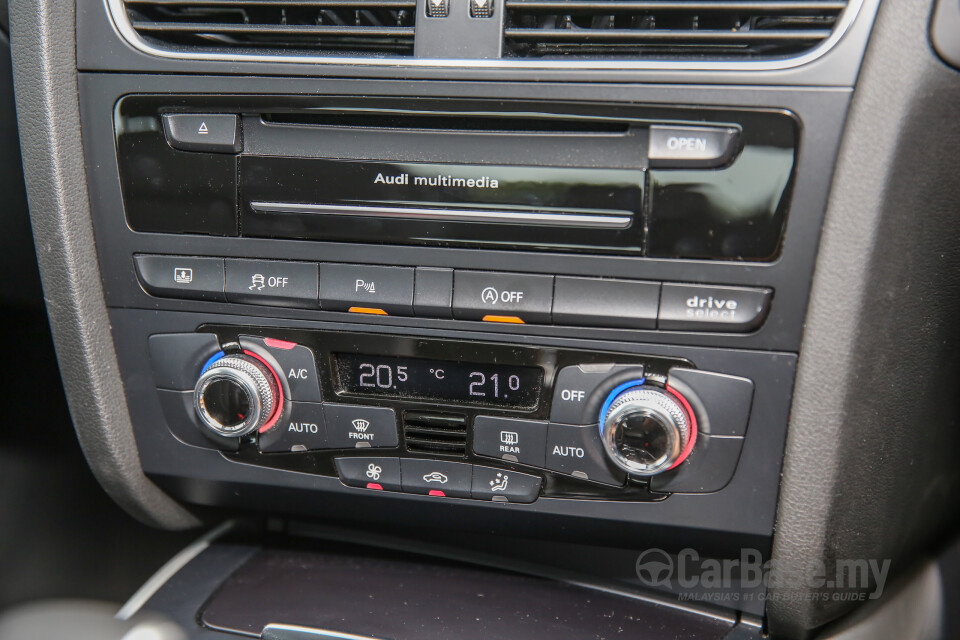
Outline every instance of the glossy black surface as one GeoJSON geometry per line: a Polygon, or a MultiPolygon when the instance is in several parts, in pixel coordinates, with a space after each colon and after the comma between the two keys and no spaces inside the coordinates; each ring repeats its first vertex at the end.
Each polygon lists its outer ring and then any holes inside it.
{"type": "Polygon", "coordinates": [[[277,237],[451,246],[499,246],[581,251],[592,248],[630,253],[641,252],[644,172],[640,170],[554,168],[550,167],[345,161],[318,159],[243,156],[240,161],[241,225],[245,236],[277,237]],[[434,209],[450,208],[482,215],[486,212],[580,214],[626,217],[630,226],[624,229],[573,228],[533,222],[525,224],[441,221],[348,216],[352,207],[390,207],[407,211],[415,207],[434,209]],[[255,202],[333,205],[336,214],[259,211],[255,202]]]}
{"type": "MultiPolygon", "coordinates": [[[[326,552],[264,549],[226,579],[203,609],[200,618],[206,627],[257,636],[271,623],[304,626],[336,633],[397,640],[488,640],[504,638],[525,638],[533,640],[597,640],[621,637],[643,640],[693,639],[721,640],[733,626],[731,621],[563,582],[417,556],[393,554],[354,555],[326,552]]],[[[264,637],[280,638],[285,636],[263,633],[264,637]]]]}
{"type": "Polygon", "coordinates": [[[695,170],[650,170],[649,175],[649,211],[646,256],[669,258],[708,258],[734,260],[773,260],[779,253],[787,213],[794,163],[795,125],[789,118],[757,114],[758,121],[754,127],[744,127],[743,148],[734,162],[725,168],[713,171],[695,170]]]}
{"type": "Polygon", "coordinates": [[[115,115],[116,143],[127,221],[133,231],[191,233],[224,236],[237,236],[236,155],[177,151],[166,142],[160,117],[156,109],[133,100],[120,101],[115,115]]]}
{"type": "Polygon", "coordinates": [[[131,96],[122,99],[114,120],[127,221],[134,230],[231,235],[254,237],[584,253],[639,255],[654,257],[770,261],[778,256],[786,221],[797,134],[794,118],[785,112],[704,110],[634,106],[516,102],[432,103],[399,98],[392,101],[293,97],[131,96]],[[741,130],[741,145],[725,168],[647,171],[647,126],[653,123],[726,125],[741,130]],[[627,228],[574,228],[535,224],[504,224],[342,215],[359,206],[518,212],[624,214],[634,219],[627,228]],[[164,139],[159,115],[169,112],[242,114],[245,144],[241,156],[173,151],[164,139]],[[321,205],[334,207],[325,213],[266,210],[250,203],[321,205]],[[480,178],[475,187],[415,184],[416,177],[480,178]],[[434,114],[447,128],[424,126],[434,114]],[[355,121],[359,114],[365,118],[358,127],[340,124],[355,121]],[[457,149],[457,163],[446,160],[457,149]]]}

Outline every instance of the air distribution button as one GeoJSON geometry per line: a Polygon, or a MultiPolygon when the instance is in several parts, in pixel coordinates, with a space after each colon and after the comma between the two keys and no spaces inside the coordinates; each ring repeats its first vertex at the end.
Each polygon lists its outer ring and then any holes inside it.
{"type": "Polygon", "coordinates": [[[341,457],[334,460],[340,480],[347,486],[376,490],[391,491],[402,491],[400,458],[341,457]]]}

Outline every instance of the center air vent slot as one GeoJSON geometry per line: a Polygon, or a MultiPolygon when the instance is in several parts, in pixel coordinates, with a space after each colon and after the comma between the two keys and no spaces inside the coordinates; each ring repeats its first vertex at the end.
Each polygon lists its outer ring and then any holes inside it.
{"type": "Polygon", "coordinates": [[[796,55],[829,38],[848,0],[506,0],[505,52],[511,56],[537,58],[561,56],[627,58],[645,57],[666,59],[711,57],[715,59],[796,55]]]}
{"type": "Polygon", "coordinates": [[[142,37],[155,42],[217,50],[258,49],[302,50],[311,54],[352,55],[412,55],[413,51],[416,0],[123,0],[133,27],[142,37]]]}
{"type": "Polygon", "coordinates": [[[404,432],[406,447],[409,452],[414,453],[465,456],[467,435],[466,424],[466,417],[462,415],[412,411],[407,411],[404,415],[404,432]]]}

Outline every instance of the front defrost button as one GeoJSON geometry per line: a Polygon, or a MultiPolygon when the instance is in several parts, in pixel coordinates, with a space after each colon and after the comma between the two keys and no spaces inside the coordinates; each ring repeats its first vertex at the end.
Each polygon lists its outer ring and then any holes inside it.
{"type": "Polygon", "coordinates": [[[392,408],[335,404],[324,404],[327,432],[327,447],[335,449],[358,448],[382,448],[398,446],[399,440],[395,412],[392,408]]]}

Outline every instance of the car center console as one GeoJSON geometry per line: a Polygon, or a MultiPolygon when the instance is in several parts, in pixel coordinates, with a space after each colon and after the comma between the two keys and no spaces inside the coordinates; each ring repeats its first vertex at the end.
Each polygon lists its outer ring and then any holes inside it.
{"type": "MultiPolygon", "coordinates": [[[[242,22],[218,13],[222,2],[80,2],[77,15],[80,118],[96,256],[108,320],[141,470],[162,491],[189,507],[212,507],[446,539],[484,531],[583,547],[697,549],[716,557],[733,556],[746,545],[769,555],[798,352],[832,170],[850,95],[876,2],[835,2],[797,9],[773,2],[772,16],[730,18],[713,7],[696,19],[672,14],[624,17],[623,11],[656,11],[641,3],[619,3],[608,18],[584,18],[604,2],[571,3],[567,19],[539,0],[491,2],[293,3],[275,16],[270,2],[247,2],[242,22]]],[[[582,564],[545,546],[524,551],[525,559],[636,586],[635,572],[582,564]]],[[[760,601],[741,608],[761,615],[760,601]]]]}

